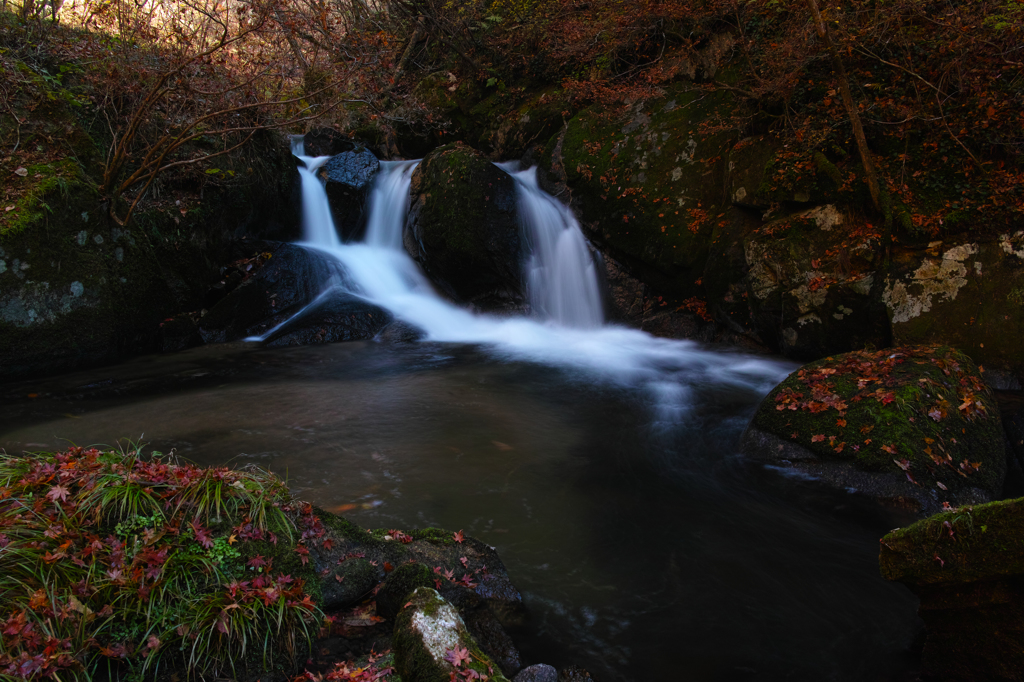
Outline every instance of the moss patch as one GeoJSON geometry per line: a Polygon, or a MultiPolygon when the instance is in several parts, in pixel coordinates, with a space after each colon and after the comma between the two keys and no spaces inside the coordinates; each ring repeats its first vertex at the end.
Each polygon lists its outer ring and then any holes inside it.
{"type": "Polygon", "coordinates": [[[882,576],[887,579],[914,585],[924,585],[973,582],[995,578],[1024,575],[1024,498],[955,509],[938,514],[901,529],[893,530],[882,539],[879,559],[882,576]]]}

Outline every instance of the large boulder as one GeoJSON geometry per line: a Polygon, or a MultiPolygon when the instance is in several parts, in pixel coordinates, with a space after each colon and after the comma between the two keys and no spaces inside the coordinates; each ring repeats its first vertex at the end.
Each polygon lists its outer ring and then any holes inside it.
{"type": "Polygon", "coordinates": [[[522,266],[523,244],[518,220],[515,182],[510,175],[493,164],[478,152],[460,144],[453,144],[435,150],[420,163],[413,175],[411,189],[413,199],[404,235],[405,248],[442,292],[456,301],[468,302],[483,310],[508,310],[522,307],[524,303],[522,266]]]}
{"type": "Polygon", "coordinates": [[[351,150],[336,154],[322,166],[319,173],[325,182],[325,189],[335,224],[344,242],[359,240],[365,230],[367,215],[367,202],[373,181],[380,169],[380,163],[373,153],[361,146],[356,146],[351,150]]]}
{"type": "Polygon", "coordinates": [[[920,598],[919,613],[925,624],[926,637],[922,653],[922,673],[930,678],[945,680],[1024,680],[1024,561],[1024,498],[953,509],[887,534],[880,542],[880,567],[883,578],[903,583],[920,598]]]}
{"type": "Polygon", "coordinates": [[[1007,466],[999,409],[975,364],[965,355],[948,347],[919,346],[847,353],[803,366],[774,389],[762,402],[742,439],[741,449],[752,458],[820,480],[823,484],[842,490],[855,491],[890,505],[928,515],[942,509],[944,503],[959,505],[992,501],[1001,493],[1007,466]]]}
{"type": "Polygon", "coordinates": [[[1024,355],[1021,351],[1021,340],[1024,336],[1024,230],[1003,234],[996,241],[974,242],[958,240],[936,241],[923,248],[897,250],[881,296],[888,310],[895,341],[899,343],[948,343],[959,348],[984,367],[988,381],[1004,388],[1019,388],[1024,378],[1024,355]]]}

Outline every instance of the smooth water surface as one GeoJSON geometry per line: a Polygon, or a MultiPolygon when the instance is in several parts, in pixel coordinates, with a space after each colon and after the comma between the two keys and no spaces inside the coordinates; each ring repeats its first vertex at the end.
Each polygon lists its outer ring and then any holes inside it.
{"type": "MultiPolygon", "coordinates": [[[[482,347],[440,343],[395,346],[361,343],[268,350],[249,344],[230,344],[135,360],[115,367],[0,387],[0,445],[10,453],[131,437],[205,465],[257,464],[286,477],[296,495],[343,514],[365,527],[442,527],[462,530],[496,547],[531,611],[530,631],[516,635],[526,663],[582,664],[599,680],[896,680],[914,663],[905,651],[918,629],[915,601],[906,589],[881,580],[877,566],[879,528],[843,509],[843,496],[806,495],[780,477],[748,465],[735,451],[739,436],[765,388],[759,384],[716,380],[714,372],[689,371],[685,379],[624,384],[572,365],[559,368],[502,356],[482,347]]],[[[724,365],[745,356],[716,352],[724,365]]]]}

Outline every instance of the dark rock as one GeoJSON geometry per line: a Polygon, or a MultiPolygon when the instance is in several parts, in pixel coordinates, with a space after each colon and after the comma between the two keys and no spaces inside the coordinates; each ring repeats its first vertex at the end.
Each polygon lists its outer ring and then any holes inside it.
{"type": "Polygon", "coordinates": [[[545,664],[535,664],[522,669],[514,678],[512,682],[558,682],[559,678],[557,670],[552,666],[545,664]]]}
{"type": "Polygon", "coordinates": [[[354,558],[344,561],[334,569],[321,581],[322,599],[320,606],[324,611],[331,611],[347,607],[357,603],[370,593],[380,580],[383,573],[382,569],[372,564],[369,560],[360,558],[354,558]]]}
{"type": "Polygon", "coordinates": [[[883,578],[906,584],[920,599],[919,614],[924,622],[926,636],[922,652],[922,676],[927,679],[952,680],[1024,680],[1024,651],[1019,644],[1024,638],[1024,498],[949,511],[889,533],[881,540],[879,561],[883,578]]]}
{"type": "Polygon", "coordinates": [[[184,313],[162,323],[160,327],[159,340],[161,352],[174,352],[202,345],[203,341],[197,324],[190,313],[184,313]]]}
{"type": "Polygon", "coordinates": [[[925,514],[941,510],[944,501],[954,505],[988,502],[1000,494],[1006,470],[1003,433],[996,401],[969,357],[947,347],[899,347],[878,352],[854,352],[810,364],[791,374],[763,400],[740,444],[744,453],[760,461],[809,476],[830,487],[869,496],[883,503],[925,514]]]}
{"type": "Polygon", "coordinates": [[[436,576],[431,569],[421,563],[415,562],[400,566],[390,573],[377,594],[377,614],[389,620],[393,620],[405,603],[410,593],[419,587],[434,587],[436,576]]]}
{"type": "Polygon", "coordinates": [[[506,310],[522,307],[524,302],[521,259],[523,249],[516,209],[517,203],[514,181],[510,175],[494,165],[479,153],[463,145],[455,144],[439,148],[425,158],[413,173],[411,191],[413,198],[404,236],[405,248],[443,293],[455,300],[470,303],[482,310],[506,310]]]}
{"type": "Polygon", "coordinates": [[[327,291],[301,312],[284,323],[263,341],[267,347],[277,347],[293,345],[306,345],[370,339],[394,319],[389,312],[356,296],[335,288],[327,291]]]}
{"type": "Polygon", "coordinates": [[[359,239],[364,231],[366,220],[366,205],[372,183],[380,167],[378,159],[366,148],[358,146],[350,151],[345,151],[334,156],[321,167],[319,173],[326,181],[325,188],[335,223],[343,241],[353,241],[359,239]]]}
{"type": "Polygon", "coordinates": [[[305,156],[334,156],[355,149],[357,145],[349,136],[332,129],[316,129],[306,133],[303,137],[305,156]]]}
{"type": "Polygon", "coordinates": [[[379,332],[375,338],[379,342],[387,344],[403,344],[414,343],[424,338],[425,332],[421,329],[415,326],[400,320],[395,320],[379,332]]]}
{"type": "Polygon", "coordinates": [[[312,301],[332,282],[342,281],[344,276],[339,264],[323,254],[291,244],[282,244],[276,249],[269,261],[245,282],[214,306],[200,322],[200,333],[206,343],[230,341],[264,333],[286,320],[312,301]]]}

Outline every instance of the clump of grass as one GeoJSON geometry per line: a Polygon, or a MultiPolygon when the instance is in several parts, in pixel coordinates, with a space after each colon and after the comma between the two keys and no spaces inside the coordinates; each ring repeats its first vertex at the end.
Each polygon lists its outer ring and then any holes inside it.
{"type": "Polygon", "coordinates": [[[115,678],[123,674],[154,676],[160,671],[176,670],[195,677],[235,675],[248,664],[258,662],[265,668],[279,655],[295,656],[302,640],[308,644],[322,616],[304,589],[303,579],[273,571],[272,560],[258,556],[245,563],[240,546],[253,540],[278,544],[279,538],[306,563],[306,542],[314,542],[325,533],[306,504],[292,502],[285,484],[263,470],[204,469],[153,453],[144,457],[138,447],[119,452],[74,447],[59,453],[38,453],[17,457],[0,454],[0,677],[86,679],[104,669],[115,678]],[[303,529],[299,544],[291,545],[297,528],[303,529]]]}

